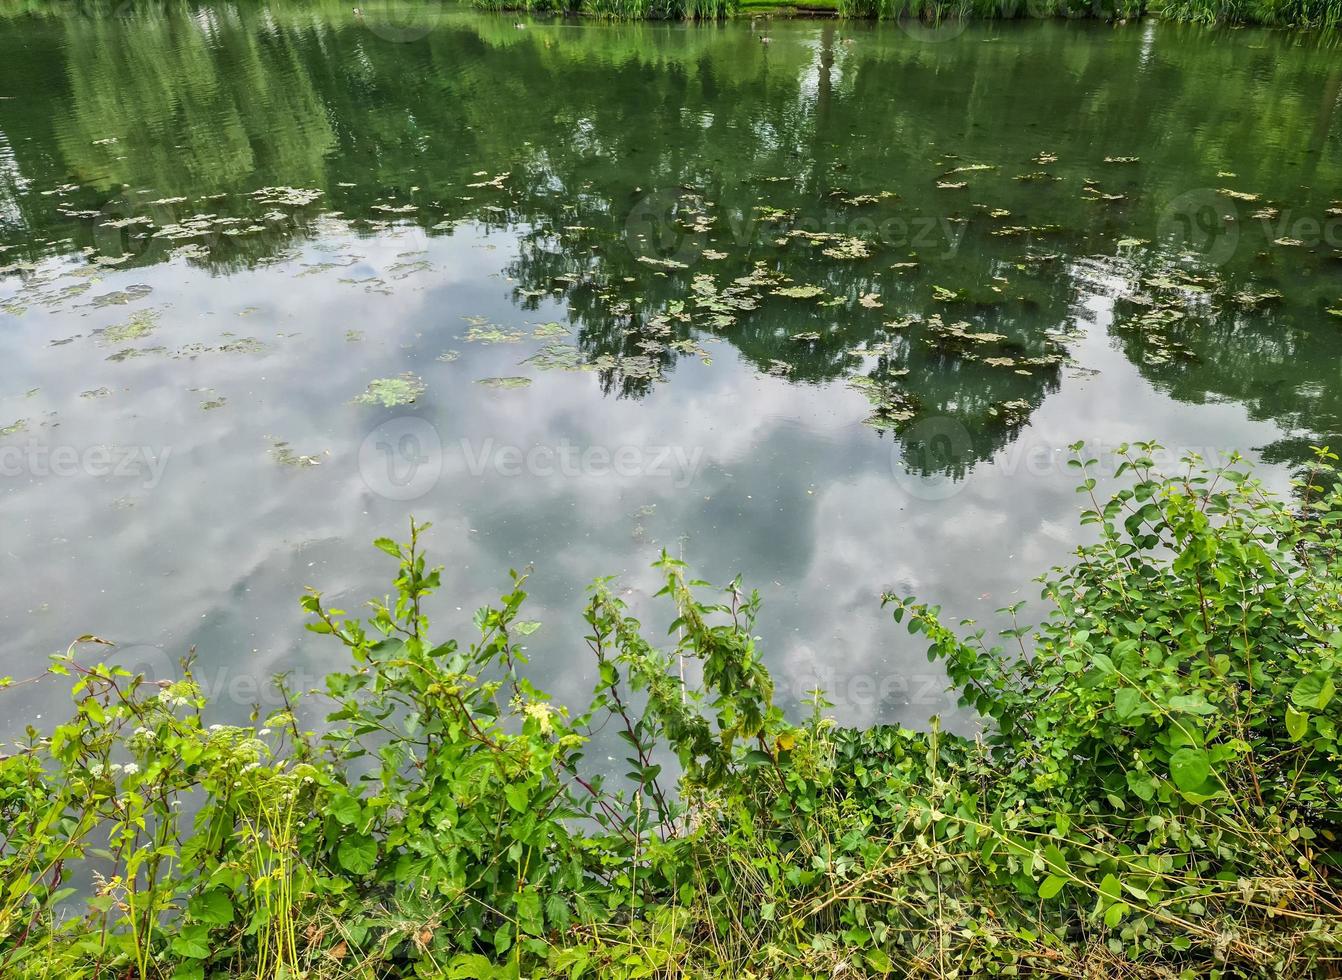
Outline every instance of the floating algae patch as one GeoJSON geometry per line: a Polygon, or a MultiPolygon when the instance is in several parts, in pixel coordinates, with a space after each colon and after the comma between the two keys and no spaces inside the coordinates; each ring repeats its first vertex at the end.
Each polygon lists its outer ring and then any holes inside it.
{"type": "Polygon", "coordinates": [[[166,348],[162,346],[154,346],[146,348],[126,348],[108,356],[105,360],[116,363],[147,356],[166,353],[166,348]]]}
{"type": "Polygon", "coordinates": [[[369,382],[365,391],[353,400],[355,404],[378,405],[389,408],[412,403],[427,390],[422,380],[412,373],[407,372],[398,377],[375,379],[369,382]]]}
{"type": "Polygon", "coordinates": [[[536,339],[546,339],[567,336],[570,332],[567,326],[558,322],[551,321],[543,324],[537,325],[531,332],[531,336],[536,339]]]}
{"type": "Polygon", "coordinates": [[[519,389],[528,387],[533,383],[530,378],[519,376],[510,376],[506,377],[491,377],[479,379],[475,383],[491,388],[506,390],[511,389],[519,389]]]}
{"type": "Polygon", "coordinates": [[[103,342],[110,344],[122,344],[141,339],[150,335],[158,327],[159,313],[153,309],[135,312],[127,322],[107,328],[100,335],[103,342]]]}
{"type": "Polygon", "coordinates": [[[311,204],[323,196],[324,192],[318,189],[311,189],[295,188],[284,186],[265,187],[254,191],[250,196],[263,204],[299,207],[311,204]]]}
{"type": "Polygon", "coordinates": [[[688,268],[687,263],[668,258],[660,259],[653,257],[643,256],[639,256],[636,261],[651,266],[665,269],[676,270],[688,268]]]}
{"type": "Polygon", "coordinates": [[[986,171],[997,169],[996,165],[977,163],[959,166],[941,175],[944,178],[957,174],[986,171]]]}
{"type": "Polygon", "coordinates": [[[546,345],[522,363],[533,365],[542,370],[554,370],[577,371],[589,369],[590,365],[585,362],[579,349],[571,345],[559,343],[554,343],[546,345]]]}
{"type": "Polygon", "coordinates": [[[1003,400],[990,406],[987,410],[987,415],[1014,425],[1024,424],[1028,420],[1032,405],[1024,399],[1003,400]]]}
{"type": "Polygon", "coordinates": [[[432,263],[427,260],[420,260],[411,262],[397,262],[387,270],[394,280],[401,280],[420,272],[432,271],[433,267],[432,263]]]}
{"type": "Polygon", "coordinates": [[[807,299],[822,296],[826,293],[822,287],[808,284],[800,284],[802,285],[784,286],[773,289],[770,294],[787,298],[798,299],[807,299]]]}
{"type": "Polygon", "coordinates": [[[283,466],[296,467],[308,467],[320,465],[321,461],[319,456],[296,453],[287,441],[276,441],[268,451],[268,454],[273,461],[283,466]]]}
{"type": "Polygon", "coordinates": [[[862,376],[849,379],[848,386],[863,394],[873,409],[872,413],[864,420],[866,424],[882,430],[894,427],[915,417],[917,413],[918,403],[915,397],[897,385],[891,380],[862,376]]]}
{"type": "Polygon", "coordinates": [[[152,287],[145,284],[133,284],[124,289],[98,295],[91,299],[89,305],[96,308],[100,308],[117,305],[125,305],[144,298],[152,292],[152,287]]]}
{"type": "Polygon", "coordinates": [[[526,336],[525,332],[518,330],[510,330],[489,321],[486,317],[476,315],[463,317],[471,325],[464,337],[465,341],[491,344],[520,342],[526,336]]]}
{"type": "Polygon", "coordinates": [[[0,428],[0,437],[4,437],[21,433],[27,431],[28,423],[28,419],[18,419],[12,423],[0,428]]]}
{"type": "Polygon", "coordinates": [[[661,364],[651,357],[638,355],[621,357],[607,354],[599,356],[592,362],[591,367],[595,370],[603,372],[609,371],[631,380],[661,380],[661,364]]]}
{"type": "MultiPolygon", "coordinates": [[[[213,350],[218,353],[235,354],[266,354],[270,349],[268,345],[257,338],[246,336],[239,337],[227,333],[223,336],[231,338],[213,350]]],[[[178,353],[180,356],[186,353],[186,349],[178,353]]]]}
{"type": "Polygon", "coordinates": [[[691,285],[695,307],[704,312],[704,318],[708,326],[715,328],[727,327],[735,323],[739,312],[757,309],[761,295],[752,289],[753,282],[752,277],[739,277],[733,284],[720,288],[711,274],[699,274],[694,277],[691,285]]]}

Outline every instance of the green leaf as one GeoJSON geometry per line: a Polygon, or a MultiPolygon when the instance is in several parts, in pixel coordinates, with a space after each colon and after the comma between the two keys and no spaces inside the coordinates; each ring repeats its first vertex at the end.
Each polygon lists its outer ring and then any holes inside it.
{"type": "Polygon", "coordinates": [[[1295,684],[1290,698],[1298,708],[1322,710],[1331,700],[1335,693],[1335,685],[1330,674],[1324,671],[1317,671],[1302,678],[1295,684]]]}
{"type": "Polygon", "coordinates": [[[1104,921],[1106,926],[1113,928],[1117,926],[1130,908],[1125,902],[1116,902],[1107,909],[1104,915],[1104,921]]]}
{"type": "Polygon", "coordinates": [[[1066,857],[1060,849],[1054,844],[1048,844],[1044,851],[1044,860],[1052,874],[1066,877],[1070,875],[1070,868],[1066,857]]]}
{"type": "Polygon", "coordinates": [[[528,787],[524,784],[514,784],[504,787],[504,793],[510,807],[521,814],[527,812],[530,801],[530,795],[528,787]]]}
{"type": "Polygon", "coordinates": [[[347,794],[342,794],[333,797],[327,806],[327,812],[340,823],[346,826],[351,826],[357,823],[361,814],[361,807],[357,798],[347,794]]]}
{"type": "Polygon", "coordinates": [[[1140,799],[1148,802],[1154,797],[1156,790],[1156,782],[1148,773],[1138,773],[1130,769],[1126,774],[1126,780],[1129,790],[1140,799]]]}
{"type": "Polygon", "coordinates": [[[884,974],[891,972],[893,968],[890,958],[883,950],[877,949],[872,949],[865,952],[864,956],[869,967],[873,970],[879,973],[884,974]]]}
{"type": "Polygon", "coordinates": [[[1285,721],[1287,731],[1292,741],[1298,741],[1307,733],[1309,715],[1299,711],[1289,704],[1286,708],[1285,721]]]}
{"type": "Polygon", "coordinates": [[[1180,790],[1188,792],[1196,791],[1203,787],[1207,780],[1211,769],[1209,757],[1205,749],[1200,747],[1186,746],[1175,751],[1170,758],[1170,774],[1173,781],[1180,790]]]}
{"type": "Polygon", "coordinates": [[[1125,721],[1146,713],[1147,704],[1137,689],[1133,688],[1120,688],[1115,695],[1115,713],[1120,721],[1125,721]]]}
{"type": "Polygon", "coordinates": [[[1046,900],[1050,900],[1060,893],[1066,883],[1065,879],[1057,875],[1050,875],[1039,885],[1038,894],[1039,898],[1046,900]]]}
{"type": "Polygon", "coordinates": [[[1106,874],[1100,883],[1099,890],[1103,899],[1112,902],[1118,901],[1121,897],[1122,889],[1118,878],[1111,874],[1106,874]]]}
{"type": "Polygon", "coordinates": [[[234,908],[231,900],[227,893],[218,888],[195,896],[188,902],[188,914],[197,922],[215,925],[223,925],[232,922],[234,917],[234,908]]]}
{"type": "Polygon", "coordinates": [[[539,893],[530,890],[522,892],[518,897],[516,905],[519,923],[523,931],[531,935],[541,935],[544,931],[544,921],[541,909],[541,901],[539,893]]]}
{"type": "Polygon", "coordinates": [[[497,974],[492,962],[482,954],[470,953],[459,953],[452,958],[447,967],[445,975],[450,980],[489,980],[497,974]]]}
{"type": "Polygon", "coordinates": [[[208,926],[202,924],[186,926],[172,939],[171,948],[174,953],[185,958],[196,959],[206,959],[210,954],[208,939],[208,926]]]}
{"type": "Polygon", "coordinates": [[[342,840],[337,850],[337,858],[342,868],[353,874],[364,874],[371,870],[375,863],[377,854],[377,845],[372,839],[364,835],[352,834],[342,840]]]}
{"type": "Polygon", "coordinates": [[[1201,691],[1186,695],[1176,695],[1170,698],[1169,705],[1171,709],[1185,711],[1200,715],[1207,715],[1215,712],[1215,707],[1207,702],[1201,691]]]}

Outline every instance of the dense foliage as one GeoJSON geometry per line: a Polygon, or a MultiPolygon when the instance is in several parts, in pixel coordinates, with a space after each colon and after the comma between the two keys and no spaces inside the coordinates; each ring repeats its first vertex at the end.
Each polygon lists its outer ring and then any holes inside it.
{"type": "Polygon", "coordinates": [[[588,14],[615,19],[720,20],[744,8],[750,14],[770,11],[824,14],[831,11],[848,18],[904,19],[938,24],[968,19],[1085,18],[1120,21],[1152,14],[1171,20],[1207,24],[1257,24],[1281,27],[1336,28],[1342,21],[1342,4],[1335,0],[1097,0],[777,0],[661,0],[473,0],[477,7],[492,10],[523,10],[536,13],[588,14]]]}
{"type": "Polygon", "coordinates": [[[935,22],[951,19],[1009,19],[1033,17],[1096,18],[1109,21],[1137,18],[1149,13],[1171,20],[1207,24],[1258,24],[1283,27],[1335,28],[1342,20],[1342,5],[1333,0],[983,0],[982,0],[839,0],[838,11],[846,17],[912,18],[935,22]]]}
{"type": "Polygon", "coordinates": [[[684,20],[721,20],[739,8],[739,0],[474,0],[476,6],[492,10],[523,10],[535,13],[587,14],[615,19],[684,20]]]}
{"type": "Polygon", "coordinates": [[[1041,582],[1052,611],[1043,625],[1006,630],[1007,649],[991,646],[979,626],[946,627],[938,609],[888,595],[895,617],[926,638],[964,700],[995,722],[984,740],[890,726],[857,732],[833,726],[819,691],[799,724],[783,717],[752,631],[761,600],[735,582],[711,601],[678,561],[661,558],[674,643],[657,647],[606,580],[594,584],[586,613],[596,686],[590,705],[574,715],[526,680],[524,579],[474,619],[479,636],[466,646],[431,640],[422,603],[438,584],[413,527],[409,543],[377,542],[400,565],[394,595],[362,621],[307,595],[312,630],[346,647],[352,666],[328,677],[329,724],[320,735],[302,731],[291,705],[256,728],[209,725],[194,681],[136,677],[111,665],[82,666],[75,645],[50,670],[74,676],[75,717],[0,761],[0,973],[6,977],[528,977],[996,975],[1125,976],[1335,975],[1342,958],[1342,890],[1338,889],[1341,701],[1334,690],[1342,656],[1342,499],[1329,453],[1286,501],[1231,463],[1159,476],[1143,445],[1126,454],[1119,491],[1102,501],[1091,461],[1079,456],[1089,543],[1041,582]],[[614,791],[582,759],[594,731],[608,724],[622,734],[631,771],[614,791]]]}

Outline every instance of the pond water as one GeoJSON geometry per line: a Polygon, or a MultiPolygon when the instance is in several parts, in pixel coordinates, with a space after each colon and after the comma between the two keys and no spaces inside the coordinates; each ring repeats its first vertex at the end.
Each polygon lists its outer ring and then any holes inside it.
{"type": "MultiPolygon", "coordinates": [[[[897,24],[617,25],[493,17],[425,2],[408,8],[303,3],[5,7],[0,45],[0,675],[29,676],[82,632],[117,641],[122,659],[157,674],[194,647],[200,676],[225,711],[243,712],[279,669],[312,686],[341,652],[301,629],[300,592],[315,585],[347,609],[387,589],[392,567],[368,542],[429,519],[432,555],[447,565],[434,619],[443,634],[467,635],[472,610],[501,591],[508,569],[532,565],[533,669],[560,699],[581,700],[592,682],[578,617],[588,581],[617,574],[634,606],[662,625],[650,564],[663,547],[715,582],[740,574],[766,598],[759,634],[786,703],[820,681],[846,721],[907,721],[952,711],[940,672],[878,606],[882,589],[918,594],[954,615],[994,622],[994,609],[1038,594],[1030,580],[1067,555],[1079,535],[1067,445],[1151,438],[1207,454],[1241,448],[1282,487],[1316,442],[1342,433],[1342,125],[1342,60],[1309,36],[1053,22],[906,29],[897,24]]],[[[8,692],[7,731],[61,709],[65,685],[47,681],[8,692]]]]}

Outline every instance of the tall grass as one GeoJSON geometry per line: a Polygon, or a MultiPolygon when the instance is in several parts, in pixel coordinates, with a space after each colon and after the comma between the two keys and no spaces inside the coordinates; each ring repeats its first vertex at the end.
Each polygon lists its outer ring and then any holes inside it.
{"type": "MultiPolygon", "coordinates": [[[[1332,29],[1342,25],[1342,0],[1149,0],[1044,0],[834,0],[839,16],[856,19],[913,19],[934,23],[955,19],[1088,18],[1112,21],[1138,18],[1150,13],[1171,20],[1208,24],[1258,24],[1270,26],[1332,29]]],[[[741,0],[472,0],[477,8],[494,11],[581,14],[619,20],[722,20],[740,11],[741,0]]],[[[749,4],[753,13],[761,4],[749,4]]],[[[784,0],[778,6],[789,6],[784,0]]]]}
{"type": "Polygon", "coordinates": [[[477,8],[495,11],[523,11],[537,13],[581,13],[609,19],[630,20],[722,20],[739,8],[738,0],[473,0],[477,8]]]}
{"type": "Polygon", "coordinates": [[[1281,27],[1299,27],[1333,29],[1342,23],[1342,0],[1152,0],[1151,11],[1169,19],[1199,23],[1245,23],[1281,27]]]}
{"type": "Polygon", "coordinates": [[[838,0],[838,9],[841,16],[852,18],[915,19],[933,23],[955,19],[973,19],[977,20],[1062,17],[1075,18],[1088,17],[1107,20],[1117,20],[1141,16],[1145,9],[1143,0],[838,0]]]}

